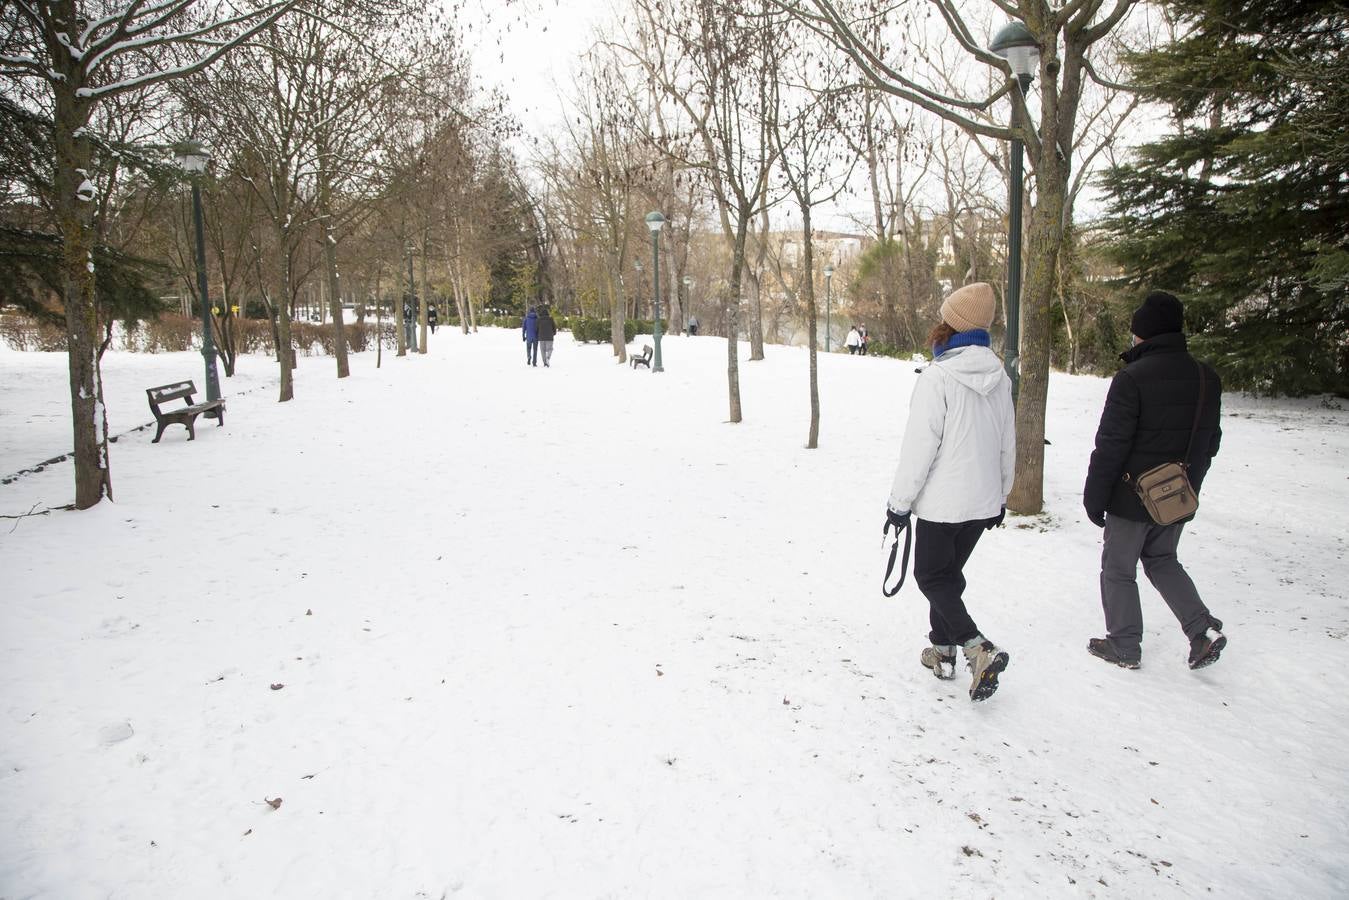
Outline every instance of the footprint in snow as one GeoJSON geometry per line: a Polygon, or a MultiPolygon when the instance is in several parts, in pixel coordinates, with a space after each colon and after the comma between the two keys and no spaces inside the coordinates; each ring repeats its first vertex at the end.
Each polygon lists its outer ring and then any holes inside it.
{"type": "Polygon", "coordinates": [[[105,726],[99,730],[99,742],[106,747],[126,740],[134,736],[134,730],[129,722],[121,722],[105,726]]]}

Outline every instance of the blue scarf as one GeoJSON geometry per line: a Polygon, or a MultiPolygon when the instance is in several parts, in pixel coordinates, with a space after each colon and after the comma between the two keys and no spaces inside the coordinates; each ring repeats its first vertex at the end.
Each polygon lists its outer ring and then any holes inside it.
{"type": "Polygon", "coordinates": [[[991,341],[990,336],[986,330],[976,329],[968,331],[955,333],[946,343],[934,345],[933,350],[933,359],[938,358],[950,350],[968,346],[976,346],[991,347],[991,341]]]}

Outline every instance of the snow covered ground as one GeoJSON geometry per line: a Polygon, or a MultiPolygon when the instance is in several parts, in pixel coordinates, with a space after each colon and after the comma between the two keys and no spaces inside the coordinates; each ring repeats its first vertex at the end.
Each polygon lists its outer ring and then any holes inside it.
{"type": "MultiPolygon", "coordinates": [[[[440,330],[427,356],[354,356],[350,379],[336,381],[332,359],[301,359],[294,402],[277,405],[272,361],[249,356],[226,386],[226,425],[203,421],[194,442],[176,425],[154,446],[152,430],[127,432],[111,450],[116,504],[0,522],[0,898],[800,897],[1343,897],[1349,894],[1349,562],[1349,412],[1309,402],[1226,399],[1223,447],[1181,554],[1231,641],[1218,666],[1189,672],[1184,637],[1158,597],[1145,585],[1144,668],[1125,672],[1087,656],[1085,640],[1103,632],[1098,593],[1099,536],[1078,501],[1105,380],[1055,375],[1050,396],[1047,514],[985,535],[967,571],[975,619],[1012,657],[997,696],[971,705],[964,680],[939,683],[918,665],[927,607],[911,583],[893,600],[882,598],[880,528],[914,374],[912,363],[837,355],[821,359],[822,448],[806,452],[806,354],[770,346],[767,360],[741,366],[745,423],[726,425],[724,340],[668,338],[662,376],[615,366],[606,347],[560,341],[553,368],[525,368],[517,333],[440,330]]],[[[0,350],[0,477],[69,450],[66,358],[0,350]]],[[[112,434],[150,421],[143,388],[202,374],[199,354],[111,355],[104,365],[112,434]]],[[[68,461],[0,485],[0,515],[68,504],[74,492],[68,461]]]]}

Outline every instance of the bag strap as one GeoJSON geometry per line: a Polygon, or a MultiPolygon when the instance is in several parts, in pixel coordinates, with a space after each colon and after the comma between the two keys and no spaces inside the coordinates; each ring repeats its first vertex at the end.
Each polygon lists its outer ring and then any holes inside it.
{"type": "Polygon", "coordinates": [[[1200,419],[1205,391],[1205,373],[1201,363],[1196,358],[1195,361],[1199,374],[1199,389],[1194,419],[1185,455],[1181,463],[1183,467],[1188,468],[1194,439],[1200,419]]]}
{"type": "MultiPolygon", "coordinates": [[[[902,587],[906,578],[909,565],[912,536],[912,526],[895,526],[895,532],[894,539],[891,545],[888,561],[882,584],[882,590],[885,597],[894,597],[902,587]],[[898,553],[900,531],[904,532],[904,547],[901,565],[901,573],[899,581],[892,590],[885,586],[892,575],[898,553]]],[[[887,521],[883,533],[883,543],[891,528],[891,523],[887,521]]]]}

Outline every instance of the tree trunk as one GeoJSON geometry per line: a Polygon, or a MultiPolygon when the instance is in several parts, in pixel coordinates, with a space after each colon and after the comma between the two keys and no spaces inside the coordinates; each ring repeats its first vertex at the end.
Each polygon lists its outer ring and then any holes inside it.
{"type": "MultiPolygon", "coordinates": [[[[625,327],[626,295],[622,273],[611,276],[609,280],[611,325],[611,341],[613,352],[620,364],[627,362],[625,327]]],[[[611,272],[615,269],[611,263],[611,272]]]]}
{"type": "Polygon", "coordinates": [[[420,283],[419,302],[417,307],[419,335],[418,353],[423,355],[427,353],[429,286],[428,272],[429,264],[429,241],[424,233],[423,237],[420,270],[420,283]]]}
{"type": "Polygon", "coordinates": [[[107,425],[98,355],[99,333],[93,258],[93,201],[91,177],[92,153],[89,139],[82,134],[91,112],[88,104],[74,96],[80,84],[74,81],[75,69],[71,66],[64,80],[53,85],[55,98],[54,119],[55,169],[53,175],[53,206],[62,240],[62,282],[65,311],[74,447],[76,509],[88,509],[106,497],[112,500],[107,425]]]}
{"type": "MultiPolygon", "coordinates": [[[[413,286],[409,278],[406,288],[401,297],[395,298],[394,304],[396,339],[396,356],[401,357],[406,356],[407,352],[405,309],[408,299],[412,296],[413,286]]],[[[398,281],[402,282],[404,268],[403,261],[400,259],[398,281]]],[[[406,268],[410,269],[410,264],[406,268]]]]}
{"type": "Polygon", "coordinates": [[[465,335],[469,334],[469,327],[470,323],[465,291],[462,278],[456,273],[451,279],[451,286],[459,318],[461,332],[465,335]]]}
{"type": "Polygon", "coordinates": [[[1062,239],[1062,214],[1067,185],[1067,167],[1050,152],[1044,153],[1037,176],[1037,194],[1026,242],[1026,274],[1021,309],[1020,383],[1016,411],[1016,479],[1006,504],[1011,511],[1028,515],[1041,513],[1043,506],[1044,435],[1052,345],[1052,305],[1057,267],[1057,255],[1062,239]]]}
{"type": "MultiPolygon", "coordinates": [[[[341,301],[340,284],[336,258],[336,241],[333,229],[330,176],[324,168],[320,167],[318,181],[319,216],[322,224],[321,238],[329,298],[329,309],[333,320],[334,346],[338,379],[348,377],[350,373],[341,301]]],[[[320,159],[326,158],[327,153],[320,153],[320,159]]]]}
{"type": "Polygon", "coordinates": [[[816,449],[818,445],[820,412],[816,348],[818,336],[817,314],[814,287],[813,242],[811,219],[811,206],[807,198],[800,203],[803,220],[803,256],[805,276],[803,282],[804,310],[807,320],[808,340],[810,419],[806,449],[816,449]]]}
{"type": "Polygon", "coordinates": [[[235,372],[237,356],[237,340],[236,327],[237,317],[233,313],[229,281],[226,276],[222,259],[221,264],[222,284],[220,314],[214,317],[214,323],[216,327],[216,343],[225,371],[226,377],[232,377],[235,372]]]}
{"type": "Polygon", "coordinates": [[[292,338],[290,306],[293,295],[292,274],[292,266],[288,251],[285,267],[282,300],[277,305],[276,328],[275,334],[277,358],[280,371],[280,385],[278,402],[286,402],[293,399],[293,372],[297,362],[292,338]]]}
{"type": "Polygon", "coordinates": [[[758,251],[756,255],[756,264],[753,271],[749,273],[749,279],[753,287],[751,305],[751,317],[747,330],[751,348],[750,361],[762,361],[764,357],[764,335],[762,315],[762,281],[759,276],[767,250],[767,243],[769,236],[769,224],[765,210],[762,230],[758,237],[758,251]]]}
{"type": "Polygon", "coordinates": [[[730,423],[742,422],[742,414],[738,372],[738,337],[740,298],[745,257],[746,242],[749,220],[742,213],[737,222],[733,252],[732,269],[725,309],[725,317],[727,325],[727,359],[729,418],[730,423]]]}

